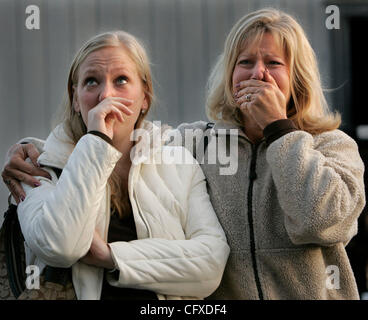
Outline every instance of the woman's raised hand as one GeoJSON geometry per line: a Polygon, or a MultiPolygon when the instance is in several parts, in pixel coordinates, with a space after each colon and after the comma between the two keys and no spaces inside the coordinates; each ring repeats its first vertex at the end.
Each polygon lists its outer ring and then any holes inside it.
{"type": "Polygon", "coordinates": [[[262,131],[266,126],[274,121],[287,118],[286,109],[286,99],[276,82],[267,69],[265,70],[264,77],[264,81],[251,79],[240,82],[236,87],[237,91],[235,98],[241,111],[248,117],[245,118],[252,118],[257,124],[262,131]]]}
{"type": "Polygon", "coordinates": [[[125,121],[123,115],[129,116],[133,114],[133,112],[128,106],[132,105],[133,101],[122,97],[108,97],[103,100],[95,107],[89,110],[88,114],[87,127],[88,131],[98,131],[105,134],[112,139],[113,137],[113,130],[115,122],[118,121],[122,123],[125,121]]]}

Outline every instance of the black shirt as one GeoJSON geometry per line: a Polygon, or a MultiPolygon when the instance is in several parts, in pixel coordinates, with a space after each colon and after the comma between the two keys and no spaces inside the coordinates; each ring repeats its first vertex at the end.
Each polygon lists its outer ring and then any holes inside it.
{"type": "MultiPolygon", "coordinates": [[[[121,288],[112,286],[107,282],[106,275],[107,270],[105,270],[102,291],[100,300],[158,300],[156,293],[148,290],[144,290],[129,288],[121,288]]],[[[131,212],[127,217],[121,218],[119,217],[117,212],[114,212],[111,217],[108,232],[108,243],[122,241],[129,241],[136,240],[137,236],[135,224],[133,215],[131,212]]],[[[118,278],[119,274],[118,270],[112,273],[114,277],[118,278]]]]}

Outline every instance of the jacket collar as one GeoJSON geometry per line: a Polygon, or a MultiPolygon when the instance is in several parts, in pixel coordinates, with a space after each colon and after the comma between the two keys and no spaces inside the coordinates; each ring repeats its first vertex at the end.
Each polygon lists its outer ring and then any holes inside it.
{"type": "Polygon", "coordinates": [[[221,136],[225,135],[236,136],[241,136],[247,139],[248,139],[241,127],[231,123],[220,120],[216,122],[211,133],[212,135],[221,136]]]}
{"type": "Polygon", "coordinates": [[[39,156],[38,161],[40,164],[62,169],[65,166],[70,155],[74,149],[75,145],[72,139],[66,134],[63,123],[61,123],[52,131],[46,140],[43,149],[43,153],[39,156]]]}
{"type": "MultiPolygon", "coordinates": [[[[246,135],[241,127],[231,123],[225,122],[221,120],[216,122],[213,128],[213,130],[211,130],[211,135],[216,136],[222,136],[226,135],[233,136],[244,137],[248,142],[252,143],[246,135]]],[[[260,141],[259,143],[261,143],[265,141],[265,140],[264,136],[260,141]]]]}

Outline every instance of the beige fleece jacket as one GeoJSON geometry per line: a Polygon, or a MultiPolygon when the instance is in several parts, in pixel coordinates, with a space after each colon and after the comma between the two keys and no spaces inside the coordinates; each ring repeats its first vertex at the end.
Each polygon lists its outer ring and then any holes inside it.
{"type": "MultiPolygon", "coordinates": [[[[215,299],[359,299],[358,293],[353,273],[344,247],[357,232],[357,220],[365,204],[365,195],[363,179],[364,166],[359,154],[356,143],[342,131],[336,130],[313,136],[305,131],[296,131],[283,135],[268,146],[264,140],[258,146],[254,146],[240,130],[238,134],[230,133],[230,129],[240,129],[219,121],[210,132],[206,155],[213,150],[227,150],[230,160],[238,167],[234,175],[220,175],[221,161],[211,164],[204,162],[201,166],[207,179],[210,198],[227,237],[231,252],[220,287],[215,292],[211,297],[215,299]],[[251,183],[250,175],[253,160],[255,178],[251,183]],[[236,152],[228,147],[232,142],[238,145],[236,152]],[[224,145],[227,140],[228,146],[224,145]]],[[[205,129],[206,122],[179,125],[178,132],[184,134],[185,129],[205,129]]],[[[194,153],[199,145],[198,141],[183,142],[194,153]]]]}

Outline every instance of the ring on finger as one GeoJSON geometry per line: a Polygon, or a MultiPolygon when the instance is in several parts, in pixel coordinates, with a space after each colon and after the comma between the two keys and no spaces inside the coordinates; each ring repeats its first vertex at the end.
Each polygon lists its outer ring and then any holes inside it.
{"type": "Polygon", "coordinates": [[[5,184],[9,186],[11,182],[10,179],[6,179],[4,180],[5,184]]]}
{"type": "Polygon", "coordinates": [[[245,97],[245,101],[248,102],[252,101],[251,100],[251,94],[247,94],[245,97]]]}

